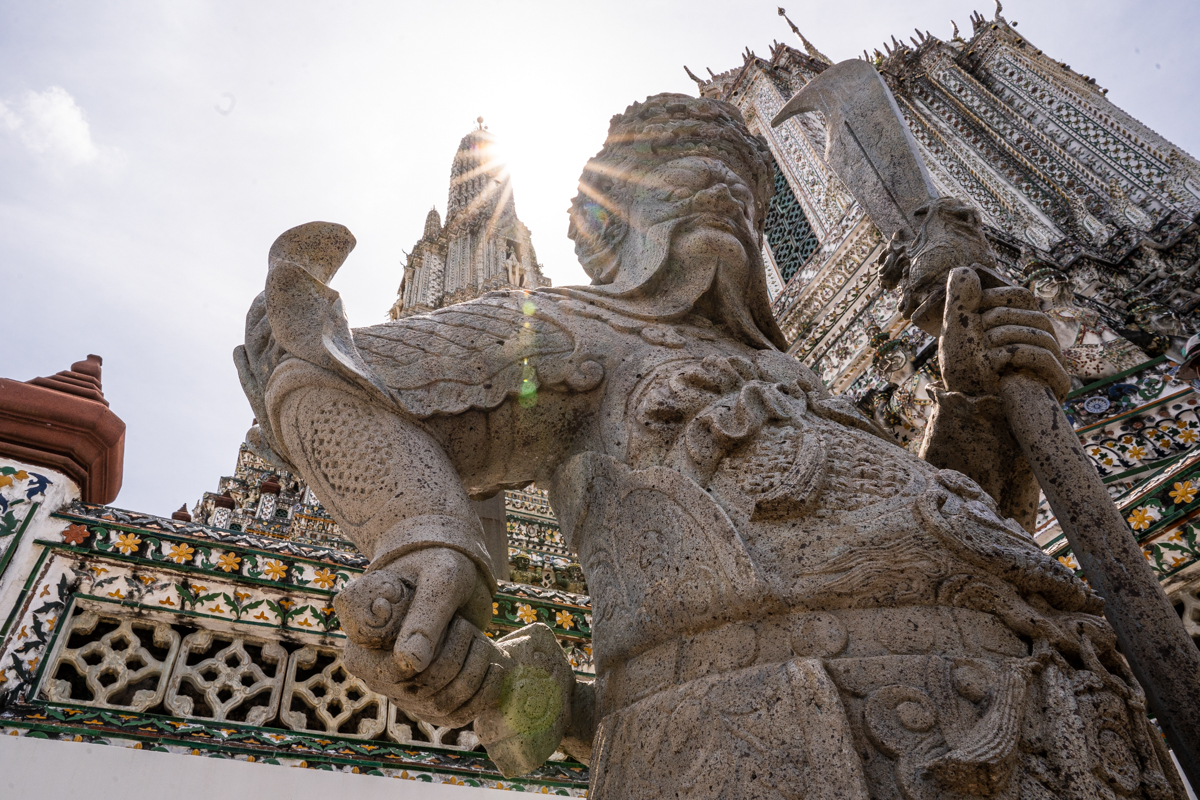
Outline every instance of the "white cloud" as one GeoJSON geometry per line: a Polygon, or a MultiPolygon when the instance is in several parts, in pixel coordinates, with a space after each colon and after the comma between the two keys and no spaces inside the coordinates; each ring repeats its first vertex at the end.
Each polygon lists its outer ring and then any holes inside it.
{"type": "Polygon", "coordinates": [[[32,153],[61,166],[76,166],[97,162],[101,157],[101,151],[92,140],[90,128],[82,110],[73,97],[62,87],[52,86],[41,92],[28,91],[16,100],[9,103],[0,102],[0,127],[12,135],[32,153]]]}

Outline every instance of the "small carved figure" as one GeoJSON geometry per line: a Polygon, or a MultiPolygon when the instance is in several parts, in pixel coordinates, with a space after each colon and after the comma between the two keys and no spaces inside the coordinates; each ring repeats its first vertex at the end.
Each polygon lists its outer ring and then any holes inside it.
{"type": "Polygon", "coordinates": [[[903,446],[913,452],[919,452],[926,424],[935,402],[933,390],[936,379],[928,368],[918,368],[916,364],[917,354],[912,344],[903,338],[890,338],[876,326],[872,326],[870,343],[875,351],[872,364],[877,372],[888,381],[888,385],[872,397],[869,405],[873,418],[903,446]]]}
{"type": "Polygon", "coordinates": [[[572,562],[559,574],[557,582],[560,588],[568,592],[579,594],[587,594],[587,588],[582,568],[578,563],[572,562]]]}
{"type": "Polygon", "coordinates": [[[525,287],[522,268],[520,262],[511,246],[507,250],[504,267],[509,284],[514,287],[525,287]]]}
{"type": "Polygon", "coordinates": [[[524,553],[519,553],[512,558],[512,568],[510,572],[510,581],[516,583],[521,583],[531,585],[540,585],[542,575],[541,570],[537,570],[531,569],[531,561],[529,556],[524,553]]]}
{"type": "Polygon", "coordinates": [[[1184,351],[1190,333],[1174,311],[1151,298],[1139,296],[1129,300],[1129,322],[1139,331],[1150,338],[1149,348],[1155,356],[1165,355],[1174,363],[1182,363],[1184,359],[1184,351]]]}
{"type": "MultiPolygon", "coordinates": [[[[343,227],[316,222],[284,233],[271,250],[266,292],[253,303],[236,361],[259,423],[249,436],[259,450],[301,474],[372,566],[337,598],[348,669],[422,720],[456,726],[470,721],[493,758],[511,772],[532,769],[558,746],[592,765],[592,797],[598,800],[1003,797],[1172,797],[1166,750],[1146,720],[1143,695],[1119,653],[1097,597],[1068,569],[1039,550],[1022,525],[1032,525],[1039,492],[994,397],[1002,369],[1025,368],[1063,397],[1069,387],[1050,322],[1023,288],[984,289],[970,268],[951,271],[940,353],[942,376],[921,459],[897,446],[845,398],[833,397],[810,370],[787,355],[766,296],[761,240],[774,169],[764,142],[749,134],[735,106],[665,93],[615,116],[605,146],[584,171],[569,230],[592,286],[493,293],[459,306],[351,332],[329,281],[354,243],[343,227]],[[577,682],[548,629],[536,624],[495,644],[483,635],[495,586],[479,523],[467,501],[532,481],[547,487],[567,545],[577,554],[592,596],[596,683],[577,682]]],[[[935,252],[947,231],[977,231],[978,215],[958,203],[932,205],[919,242],[935,252]]]]}
{"type": "Polygon", "coordinates": [[[1106,324],[1097,311],[1077,304],[1070,277],[1056,268],[1035,260],[1026,267],[1025,283],[1039,300],[1040,308],[1050,319],[1063,356],[1064,367],[1071,376],[1073,388],[1078,388],[1135,367],[1149,360],[1149,356],[1106,324]]]}

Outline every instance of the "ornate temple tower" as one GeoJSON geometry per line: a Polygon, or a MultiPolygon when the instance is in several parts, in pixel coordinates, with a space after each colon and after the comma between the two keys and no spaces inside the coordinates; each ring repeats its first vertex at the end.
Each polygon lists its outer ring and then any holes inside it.
{"type": "MultiPolygon", "coordinates": [[[[1168,315],[1157,324],[1195,330],[1199,301],[1194,252],[1200,240],[1194,221],[1200,209],[1200,163],[1109,101],[1095,80],[1044,53],[1010,26],[998,9],[993,19],[972,15],[973,35],[944,41],[920,31],[909,45],[896,40],[863,57],[875,63],[897,99],[939,191],[965,199],[981,210],[991,243],[1010,278],[1023,283],[1033,261],[1068,275],[1079,303],[1097,312],[1107,327],[1130,330],[1135,344],[1146,344],[1134,316],[1137,306],[1153,302],[1168,315]]],[[[871,267],[883,244],[877,231],[824,161],[825,122],[819,113],[803,114],[774,129],[768,123],[795,91],[832,63],[793,27],[805,49],[775,43],[768,60],[746,51],[741,67],[697,81],[701,94],[738,104],[753,131],[764,136],[777,160],[776,193],[768,216],[766,258],[775,313],[797,356],[815,369],[834,391],[862,395],[888,382],[873,366],[872,324],[888,334],[908,337],[918,352],[929,342],[916,330],[907,330],[891,295],[882,291],[871,267]]]]}
{"type": "Polygon", "coordinates": [[[472,299],[499,288],[534,288],[551,284],[542,274],[528,228],[517,218],[510,178],[503,162],[497,156],[494,137],[478,118],[477,128],[463,137],[454,156],[451,171],[446,223],[443,227],[435,207],[428,213],[423,234],[407,257],[403,280],[389,318],[396,319],[472,299]]]}

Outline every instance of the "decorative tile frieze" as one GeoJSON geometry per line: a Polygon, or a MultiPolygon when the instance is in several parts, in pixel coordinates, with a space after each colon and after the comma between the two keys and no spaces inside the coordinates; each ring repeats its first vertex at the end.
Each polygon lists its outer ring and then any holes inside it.
{"type": "Polygon", "coordinates": [[[0,575],[3,573],[15,550],[16,545],[44,499],[52,482],[50,478],[43,474],[11,465],[0,465],[0,575]]]}

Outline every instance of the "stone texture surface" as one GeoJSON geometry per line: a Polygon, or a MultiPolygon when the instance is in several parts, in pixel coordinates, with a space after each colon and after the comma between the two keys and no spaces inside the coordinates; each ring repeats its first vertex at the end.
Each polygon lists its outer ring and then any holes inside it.
{"type": "MultiPolygon", "coordinates": [[[[900,449],[847,400],[832,396],[807,368],[777,350],[785,343],[769,312],[760,253],[763,211],[772,186],[769,156],[731,105],[660,94],[614,118],[607,144],[585,170],[570,229],[593,286],[491,293],[472,302],[352,332],[327,281],[354,239],[340,226],[315,222],[286,232],[272,249],[266,292],[252,306],[236,361],[260,424],[250,437],[264,453],[302,475],[373,565],[336,600],[348,638],[345,666],[413,715],[442,726],[483,719],[481,739],[514,770],[534,765],[554,739],[593,765],[593,798],[850,798],[1180,796],[1161,743],[1144,718],[1144,696],[1119,654],[1097,597],[1067,569],[1039,551],[1020,525],[1034,482],[1003,447],[974,446],[961,472],[900,449]],[[556,679],[563,664],[538,647],[536,629],[494,644],[480,632],[494,579],[479,520],[468,502],[532,480],[548,487],[567,542],[577,552],[591,591],[597,681],[568,689],[556,679]],[[509,705],[530,686],[544,686],[545,697],[509,705]]],[[[945,383],[926,442],[936,454],[1008,434],[994,414],[1001,361],[980,357],[982,336],[1055,386],[1066,382],[1048,324],[1026,292],[1019,306],[988,316],[1011,291],[985,285],[969,270],[944,290],[961,329],[943,343],[945,383]]],[[[962,207],[937,201],[914,240],[935,246],[972,221],[962,207]]]]}

